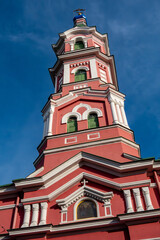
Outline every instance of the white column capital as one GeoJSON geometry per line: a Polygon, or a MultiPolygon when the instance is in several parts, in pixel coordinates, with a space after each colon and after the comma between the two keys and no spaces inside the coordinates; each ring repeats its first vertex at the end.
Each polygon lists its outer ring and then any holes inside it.
{"type": "Polygon", "coordinates": [[[31,209],[31,205],[24,205],[24,208],[25,212],[29,212],[31,209]]]}

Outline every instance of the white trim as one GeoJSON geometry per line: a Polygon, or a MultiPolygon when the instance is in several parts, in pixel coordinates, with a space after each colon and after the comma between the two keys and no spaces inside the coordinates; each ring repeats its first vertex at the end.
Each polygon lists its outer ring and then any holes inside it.
{"type": "Polygon", "coordinates": [[[31,174],[26,177],[26,178],[30,178],[34,177],[44,170],[44,166],[41,167],[35,171],[31,173],[31,174]]]}
{"type": "Polygon", "coordinates": [[[160,213],[160,209],[156,209],[158,210],[145,211],[132,213],[128,214],[118,215],[119,220],[121,221],[134,220],[134,219],[137,220],[143,218],[153,217],[156,216],[154,217],[158,216],[159,218],[160,213]]]}
{"type": "Polygon", "coordinates": [[[64,69],[63,80],[63,84],[66,84],[70,82],[70,70],[69,63],[64,63],[64,69]]]}
{"type": "Polygon", "coordinates": [[[95,133],[87,134],[87,140],[92,140],[100,138],[100,133],[99,132],[95,133]]]}
{"type": "Polygon", "coordinates": [[[82,70],[89,71],[89,68],[86,66],[81,66],[74,68],[71,72],[71,74],[75,74],[78,70],[82,70]]]}
{"type": "Polygon", "coordinates": [[[78,109],[82,107],[86,108],[87,110],[91,109],[91,106],[87,104],[81,103],[79,104],[78,105],[74,107],[72,111],[75,112],[77,112],[78,109]]]}
{"type": "Polygon", "coordinates": [[[15,208],[16,204],[9,204],[11,205],[6,205],[0,206],[0,210],[3,210],[15,208]]]}
{"type": "Polygon", "coordinates": [[[103,115],[101,110],[97,108],[93,108],[86,110],[82,115],[82,120],[87,120],[88,119],[88,115],[91,113],[97,113],[98,118],[99,117],[102,117],[103,115]]]}
{"type": "Polygon", "coordinates": [[[72,137],[66,138],[64,140],[64,144],[69,144],[78,142],[77,141],[77,136],[72,137]]]}
{"type": "Polygon", "coordinates": [[[98,76],[97,72],[96,59],[94,58],[90,60],[90,64],[91,74],[91,78],[97,78],[98,76]]]}
{"type": "Polygon", "coordinates": [[[76,117],[78,122],[79,121],[81,120],[81,114],[77,112],[68,112],[70,113],[66,113],[62,118],[62,124],[67,123],[68,119],[73,116],[74,117],[76,117]]]}
{"type": "Polygon", "coordinates": [[[45,200],[50,200],[50,201],[56,197],[67,189],[71,187],[82,180],[84,178],[105,186],[110,187],[114,189],[116,189],[120,191],[124,188],[136,186],[141,186],[142,184],[148,186],[149,186],[150,182],[150,180],[144,180],[131,182],[125,183],[118,183],[102,178],[83,172],[82,172],[74,178],[63,185],[54,191],[47,195],[30,198],[22,199],[21,202],[26,203],[45,200]]]}

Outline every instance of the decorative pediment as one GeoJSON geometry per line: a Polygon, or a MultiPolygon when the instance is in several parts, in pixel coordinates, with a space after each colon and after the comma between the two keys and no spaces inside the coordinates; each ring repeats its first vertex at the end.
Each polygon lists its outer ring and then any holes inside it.
{"type": "Polygon", "coordinates": [[[113,192],[102,192],[96,189],[87,186],[83,186],[65,198],[63,199],[56,200],[57,204],[62,208],[66,208],[78,200],[82,197],[86,196],[92,198],[101,202],[106,203],[104,204],[110,203],[110,200],[113,196],[113,192]]]}

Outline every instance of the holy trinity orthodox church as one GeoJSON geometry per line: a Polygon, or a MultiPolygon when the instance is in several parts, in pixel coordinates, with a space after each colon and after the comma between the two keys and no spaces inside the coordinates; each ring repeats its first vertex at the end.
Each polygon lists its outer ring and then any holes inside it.
{"type": "Polygon", "coordinates": [[[152,158],[142,159],[140,155],[140,148],[134,139],[134,133],[130,128],[128,124],[124,106],[125,95],[119,91],[115,66],[114,57],[110,53],[107,34],[100,34],[95,27],[89,27],[82,9],[78,9],[74,18],[74,27],[60,34],[57,43],[51,45],[57,57],[56,63],[49,70],[55,89],[55,93],[50,95],[42,111],[44,122],[43,138],[38,147],[39,154],[34,163],[35,171],[23,179],[13,180],[12,184],[0,186],[0,239],[7,240],[41,240],[45,239],[64,240],[115,240],[160,239],[160,162],[152,158]]]}

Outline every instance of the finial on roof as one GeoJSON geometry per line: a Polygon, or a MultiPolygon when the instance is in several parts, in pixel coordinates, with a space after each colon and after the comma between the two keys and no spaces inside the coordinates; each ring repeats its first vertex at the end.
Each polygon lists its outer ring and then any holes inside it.
{"type": "Polygon", "coordinates": [[[85,14],[84,16],[85,9],[79,9],[81,8],[77,9],[73,11],[75,16],[74,16],[73,20],[74,24],[74,26],[83,27],[87,25],[87,20],[85,14]]]}

